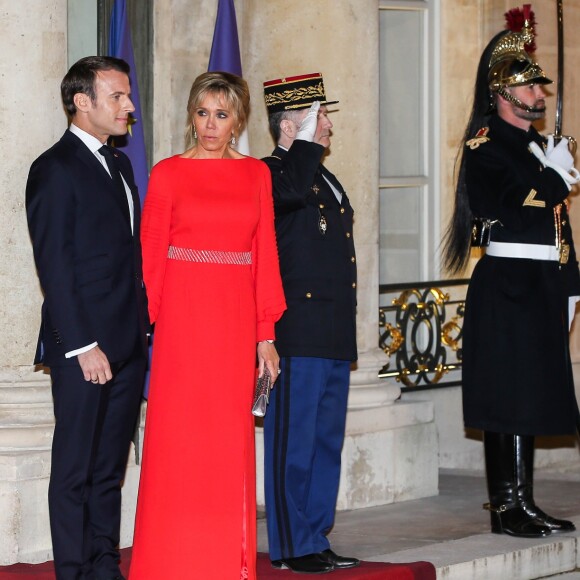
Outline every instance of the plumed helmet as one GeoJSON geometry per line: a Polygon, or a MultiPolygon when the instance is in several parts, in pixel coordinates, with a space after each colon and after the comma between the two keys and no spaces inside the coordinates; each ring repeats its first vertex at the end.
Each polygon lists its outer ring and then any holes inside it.
{"type": "Polygon", "coordinates": [[[523,27],[520,32],[509,31],[499,38],[492,52],[489,64],[488,83],[490,90],[496,92],[503,88],[525,85],[532,83],[543,84],[549,84],[554,81],[547,78],[543,70],[531,57],[526,47],[532,45],[534,41],[534,33],[530,22],[529,5],[524,5],[524,18],[523,27]]]}

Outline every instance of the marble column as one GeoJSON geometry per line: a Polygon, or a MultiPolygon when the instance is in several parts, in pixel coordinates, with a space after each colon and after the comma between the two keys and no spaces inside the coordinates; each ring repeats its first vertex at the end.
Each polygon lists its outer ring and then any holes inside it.
{"type": "Polygon", "coordinates": [[[40,7],[36,0],[1,1],[0,5],[0,53],[0,92],[2,99],[0,110],[0,148],[3,166],[0,176],[0,248],[3,257],[0,278],[0,538],[0,565],[21,561],[42,561],[48,558],[51,550],[46,497],[53,423],[52,403],[48,376],[32,367],[39,324],[40,306],[42,298],[34,267],[25,214],[25,185],[29,167],[34,158],[58,139],[66,127],[66,119],[60,103],[60,82],[66,70],[67,0],[48,0],[40,7]]]}

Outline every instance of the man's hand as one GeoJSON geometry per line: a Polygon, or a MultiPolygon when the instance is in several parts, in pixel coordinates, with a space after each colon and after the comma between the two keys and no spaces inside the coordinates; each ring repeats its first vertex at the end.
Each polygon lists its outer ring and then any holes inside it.
{"type": "Polygon", "coordinates": [[[98,346],[96,346],[89,351],[77,355],[78,361],[86,381],[90,381],[94,384],[104,384],[113,378],[109,362],[106,356],[98,346]]]}
{"type": "Polygon", "coordinates": [[[296,139],[312,142],[315,134],[318,122],[318,113],[320,106],[320,101],[314,101],[311,106],[308,112],[304,118],[296,135],[296,139]]]}

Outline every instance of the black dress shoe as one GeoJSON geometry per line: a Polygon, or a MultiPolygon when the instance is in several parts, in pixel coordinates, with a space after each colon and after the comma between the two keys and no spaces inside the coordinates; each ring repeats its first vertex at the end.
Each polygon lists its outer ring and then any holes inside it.
{"type": "Polygon", "coordinates": [[[288,569],[295,573],[304,574],[322,574],[330,572],[334,570],[335,566],[327,561],[323,561],[320,557],[320,554],[311,554],[292,558],[287,558],[271,561],[272,567],[279,569],[288,569]]]}
{"type": "Polygon", "coordinates": [[[318,554],[320,559],[328,563],[333,565],[335,569],[343,569],[356,567],[360,564],[360,560],[355,558],[347,557],[343,557],[338,555],[330,549],[328,549],[318,554]]]}

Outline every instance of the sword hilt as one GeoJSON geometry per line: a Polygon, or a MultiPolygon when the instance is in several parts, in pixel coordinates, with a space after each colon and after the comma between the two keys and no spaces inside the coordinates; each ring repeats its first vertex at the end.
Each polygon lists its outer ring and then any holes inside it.
{"type": "Polygon", "coordinates": [[[571,136],[567,136],[559,134],[560,135],[554,134],[554,144],[556,145],[560,142],[562,138],[566,138],[568,141],[568,146],[569,150],[573,157],[574,156],[575,156],[577,148],[577,142],[575,138],[571,136]]]}

